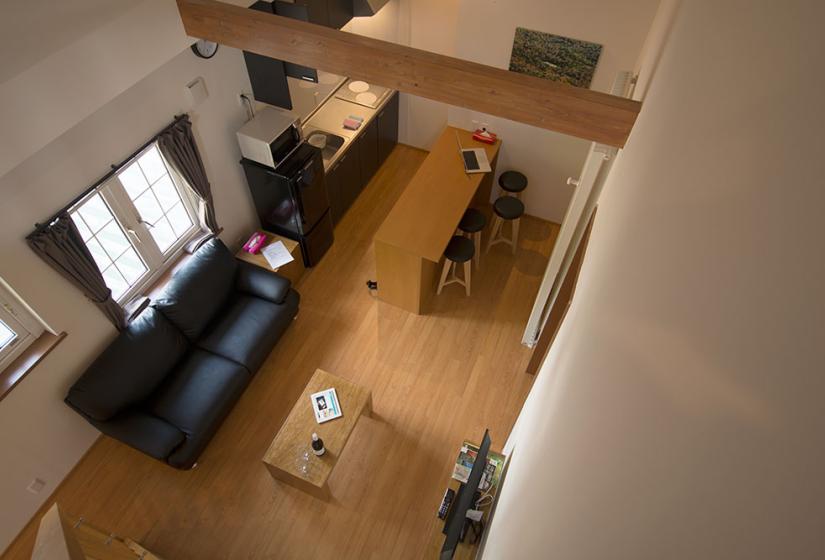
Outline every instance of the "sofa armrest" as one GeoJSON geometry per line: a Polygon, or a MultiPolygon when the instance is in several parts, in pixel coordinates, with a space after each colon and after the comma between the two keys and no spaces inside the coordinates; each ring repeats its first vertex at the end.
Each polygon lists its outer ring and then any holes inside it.
{"type": "Polygon", "coordinates": [[[164,461],[185,439],[185,434],[173,425],[159,418],[140,411],[128,411],[117,415],[106,421],[89,420],[92,424],[105,434],[145,453],[157,459],[164,461]]]}
{"type": "Polygon", "coordinates": [[[290,280],[273,272],[239,259],[236,280],[236,290],[264,299],[276,304],[282,304],[291,286],[290,280]]]}

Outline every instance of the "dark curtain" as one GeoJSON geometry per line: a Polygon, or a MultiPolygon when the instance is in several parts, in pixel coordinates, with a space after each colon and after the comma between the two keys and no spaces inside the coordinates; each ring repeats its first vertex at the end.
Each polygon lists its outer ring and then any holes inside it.
{"type": "Polygon", "coordinates": [[[204,226],[213,232],[218,232],[218,225],[216,219],[210,184],[207,178],[201,157],[192,132],[192,123],[185,115],[158,136],[158,145],[165,158],[171,163],[202,201],[204,206],[204,226]]]}
{"type": "Polygon", "coordinates": [[[26,238],[28,244],[40,257],[78,288],[91,300],[95,303],[113,324],[121,331],[126,325],[125,311],[111,296],[111,290],[106,286],[103,276],[70,216],[65,211],[50,224],[35,231],[26,238]]]}

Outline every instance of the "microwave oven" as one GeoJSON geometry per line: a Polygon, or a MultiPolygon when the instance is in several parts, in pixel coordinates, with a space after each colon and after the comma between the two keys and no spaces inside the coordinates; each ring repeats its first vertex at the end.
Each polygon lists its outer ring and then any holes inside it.
{"type": "Polygon", "coordinates": [[[237,132],[238,141],[243,157],[271,168],[277,167],[302,141],[300,119],[293,114],[270,107],[266,107],[258,113],[237,132]]]}

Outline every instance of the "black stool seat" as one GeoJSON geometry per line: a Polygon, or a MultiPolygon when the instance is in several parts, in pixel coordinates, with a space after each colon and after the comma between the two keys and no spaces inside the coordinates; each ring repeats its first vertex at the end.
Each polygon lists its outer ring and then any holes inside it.
{"type": "Polygon", "coordinates": [[[502,196],[497,199],[494,204],[494,212],[500,217],[506,220],[511,220],[519,218],[524,214],[525,207],[522,201],[516,198],[508,196],[502,196]]]}
{"type": "Polygon", "coordinates": [[[460,263],[468,261],[472,258],[475,252],[474,244],[471,239],[461,236],[453,236],[444,252],[445,257],[453,262],[460,263]]]}
{"type": "Polygon", "coordinates": [[[507,192],[518,193],[526,189],[528,181],[525,175],[517,171],[510,170],[501,174],[498,181],[501,188],[507,192]]]}
{"type": "Polygon", "coordinates": [[[481,231],[486,224],[486,217],[482,212],[474,208],[469,208],[465,211],[457,229],[467,233],[473,233],[481,231]]]}

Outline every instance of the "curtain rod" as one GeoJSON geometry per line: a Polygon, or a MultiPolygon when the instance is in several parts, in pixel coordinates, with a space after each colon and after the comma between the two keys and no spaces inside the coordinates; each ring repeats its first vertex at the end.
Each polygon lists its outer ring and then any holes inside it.
{"type": "Polygon", "coordinates": [[[36,223],[34,233],[38,233],[46,229],[60,217],[65,212],[71,208],[90,193],[107,181],[121,168],[128,163],[166,132],[180,121],[188,118],[188,113],[175,116],[172,122],[166,126],[160,131],[154,135],[130,155],[119,163],[111,165],[111,170],[67,204],[55,213],[43,223],[36,223]]]}

